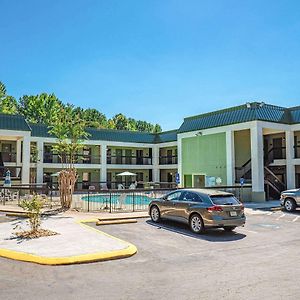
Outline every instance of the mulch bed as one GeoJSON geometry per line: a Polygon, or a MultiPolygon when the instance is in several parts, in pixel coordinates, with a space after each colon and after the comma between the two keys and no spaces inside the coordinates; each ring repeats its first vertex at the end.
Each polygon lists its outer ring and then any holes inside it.
{"type": "Polygon", "coordinates": [[[16,237],[23,239],[34,239],[36,238],[50,236],[57,235],[58,233],[49,230],[41,229],[37,229],[39,230],[32,232],[34,231],[23,231],[17,232],[15,233],[16,237]]]}

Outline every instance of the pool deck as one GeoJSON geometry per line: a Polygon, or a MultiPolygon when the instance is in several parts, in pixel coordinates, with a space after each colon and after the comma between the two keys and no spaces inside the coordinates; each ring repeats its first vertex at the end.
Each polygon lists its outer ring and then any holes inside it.
{"type": "MultiPolygon", "coordinates": [[[[129,243],[109,235],[86,225],[84,221],[80,220],[81,216],[74,217],[69,211],[68,213],[60,214],[43,218],[42,224],[41,228],[50,230],[58,233],[57,235],[35,239],[23,240],[14,237],[13,233],[16,226],[20,226],[23,229],[28,229],[26,219],[19,219],[8,222],[0,223],[0,256],[13,259],[42,264],[55,265],[94,262],[128,257],[134,255],[137,251],[136,247],[129,243]]],[[[85,221],[96,221],[95,216],[90,216],[93,220],[85,221]]],[[[85,214],[85,220],[88,215],[85,214]]]]}

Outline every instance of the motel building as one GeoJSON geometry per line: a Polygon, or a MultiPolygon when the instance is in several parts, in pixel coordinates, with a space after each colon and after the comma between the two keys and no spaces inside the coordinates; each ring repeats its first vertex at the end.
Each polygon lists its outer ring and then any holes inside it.
{"type": "MultiPolygon", "coordinates": [[[[240,186],[241,178],[248,187],[247,200],[260,201],[271,199],[278,199],[282,190],[300,187],[300,107],[284,108],[263,103],[253,102],[226,109],[185,118],[178,129],[157,134],[103,129],[86,129],[90,135],[76,161],[79,178],[76,187],[77,191],[87,189],[92,185],[99,187],[116,188],[120,182],[128,187],[131,182],[136,180],[140,187],[156,186],[169,187],[175,182],[176,174],[179,173],[180,182],[179,186],[184,187],[240,186]],[[136,174],[135,178],[115,176],[125,170],[136,174]]],[[[54,185],[57,180],[56,174],[62,169],[61,158],[52,151],[57,139],[50,135],[46,125],[27,123],[23,116],[0,114],[0,175],[3,184],[6,171],[10,169],[13,185],[46,183],[54,185]]]]}

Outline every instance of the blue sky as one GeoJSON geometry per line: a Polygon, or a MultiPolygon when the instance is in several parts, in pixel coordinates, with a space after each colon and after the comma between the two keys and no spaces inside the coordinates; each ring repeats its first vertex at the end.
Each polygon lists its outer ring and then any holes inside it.
{"type": "Polygon", "coordinates": [[[134,118],[161,124],[164,130],[177,128],[185,117],[251,101],[260,101],[285,106],[295,106],[300,104],[300,1],[229,1],[172,0],[100,1],[82,0],[64,1],[0,0],[0,80],[6,84],[9,93],[18,98],[23,94],[54,93],[62,100],[87,108],[97,108],[109,117],[120,112],[134,118]]]}

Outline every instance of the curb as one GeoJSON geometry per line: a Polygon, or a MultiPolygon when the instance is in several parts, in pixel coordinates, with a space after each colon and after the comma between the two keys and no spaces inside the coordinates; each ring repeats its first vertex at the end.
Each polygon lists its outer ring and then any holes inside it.
{"type": "Polygon", "coordinates": [[[85,224],[89,222],[94,222],[98,221],[94,219],[92,220],[88,220],[76,221],[75,223],[101,234],[118,241],[128,246],[125,249],[110,251],[79,255],[74,256],[58,257],[47,257],[35,255],[23,252],[13,251],[15,250],[0,249],[0,256],[3,257],[20,261],[30,262],[45,265],[61,265],[76,264],[94,262],[104,261],[125,258],[129,257],[133,255],[137,252],[136,246],[132,244],[110,235],[93,228],[85,224]]]}
{"type": "Polygon", "coordinates": [[[120,219],[118,220],[100,220],[96,222],[97,227],[98,226],[105,225],[117,225],[122,224],[137,223],[137,220],[135,219],[120,219]]]}

